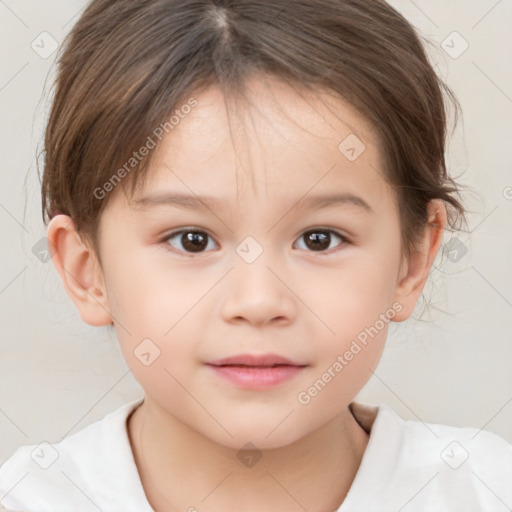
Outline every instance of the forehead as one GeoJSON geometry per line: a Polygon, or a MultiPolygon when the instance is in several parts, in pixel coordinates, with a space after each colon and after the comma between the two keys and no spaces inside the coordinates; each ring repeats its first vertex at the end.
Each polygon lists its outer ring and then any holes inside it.
{"type": "Polygon", "coordinates": [[[198,104],[167,134],[153,156],[152,164],[144,187],[135,194],[133,204],[139,199],[157,191],[172,191],[191,195],[219,197],[220,201],[228,197],[269,200],[287,197],[297,200],[308,193],[343,192],[366,196],[368,202],[381,201],[392,193],[384,178],[382,154],[378,138],[369,123],[348,103],[331,93],[319,90],[312,93],[275,79],[247,79],[246,99],[234,102],[224,96],[219,87],[212,86],[198,94],[191,94],[198,104]]]}

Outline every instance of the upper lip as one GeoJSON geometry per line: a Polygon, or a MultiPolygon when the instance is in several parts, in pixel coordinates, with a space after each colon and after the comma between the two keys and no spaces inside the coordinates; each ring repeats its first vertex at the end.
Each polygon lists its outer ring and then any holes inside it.
{"type": "Polygon", "coordinates": [[[299,366],[306,366],[306,365],[298,363],[284,357],[274,354],[264,354],[260,355],[242,354],[209,362],[207,364],[216,366],[231,365],[260,366],[288,365],[299,366]]]}

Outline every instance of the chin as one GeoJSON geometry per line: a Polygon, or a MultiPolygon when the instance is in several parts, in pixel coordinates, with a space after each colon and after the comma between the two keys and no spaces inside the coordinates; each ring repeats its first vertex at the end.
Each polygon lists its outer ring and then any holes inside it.
{"type": "Polygon", "coordinates": [[[202,432],[213,441],[228,448],[238,451],[249,443],[261,451],[282,448],[292,444],[307,435],[309,432],[298,432],[290,429],[290,425],[278,425],[282,418],[268,427],[261,424],[255,425],[257,419],[251,424],[247,424],[235,426],[233,425],[228,429],[233,438],[227,434],[219,434],[212,436],[202,432]]]}

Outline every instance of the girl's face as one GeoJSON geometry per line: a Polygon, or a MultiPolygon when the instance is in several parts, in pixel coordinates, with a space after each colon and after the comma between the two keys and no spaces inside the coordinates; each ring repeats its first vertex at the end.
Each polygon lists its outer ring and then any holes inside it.
{"type": "MultiPolygon", "coordinates": [[[[198,103],[164,139],[155,156],[145,189],[129,199],[119,185],[101,217],[99,236],[105,293],[126,362],[146,393],[146,405],[162,418],[168,415],[217,442],[237,449],[249,442],[262,449],[284,446],[305,436],[343,412],[371,375],[382,353],[390,319],[403,320],[403,305],[397,300],[400,277],[400,225],[392,189],[383,180],[382,156],[375,136],[351,107],[332,98],[307,96],[279,82],[270,81],[271,90],[259,81],[250,81],[254,110],[238,108],[228,119],[224,98],[216,87],[196,96],[198,103]],[[286,379],[261,385],[263,370],[253,369],[256,379],[252,384],[233,381],[208,364],[220,359],[248,355],[278,355],[297,363],[286,379]],[[173,202],[170,195],[183,197],[173,202]]],[[[277,370],[266,370],[266,375],[276,379],[277,370]]]]}

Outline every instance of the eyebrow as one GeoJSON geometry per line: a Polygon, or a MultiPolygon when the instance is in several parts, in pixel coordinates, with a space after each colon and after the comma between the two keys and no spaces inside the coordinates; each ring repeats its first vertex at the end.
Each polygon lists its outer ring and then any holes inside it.
{"type": "Polygon", "coordinates": [[[350,193],[343,193],[339,194],[318,196],[310,196],[300,201],[298,205],[299,209],[308,209],[317,210],[335,205],[353,205],[366,212],[374,214],[374,211],[367,201],[360,197],[350,193]]]}
{"type": "MultiPolygon", "coordinates": [[[[226,206],[227,202],[221,199],[209,196],[201,196],[176,193],[157,193],[145,196],[134,201],[135,205],[143,209],[162,206],[179,207],[187,209],[202,209],[206,208],[211,210],[220,209],[226,206]]],[[[295,204],[301,210],[317,210],[336,205],[353,205],[368,213],[375,214],[375,212],[367,202],[362,198],[350,193],[340,193],[342,194],[311,196],[306,197],[295,204]]]]}

